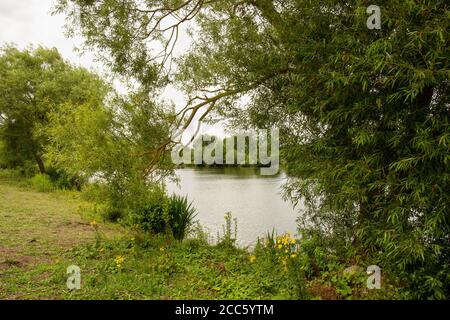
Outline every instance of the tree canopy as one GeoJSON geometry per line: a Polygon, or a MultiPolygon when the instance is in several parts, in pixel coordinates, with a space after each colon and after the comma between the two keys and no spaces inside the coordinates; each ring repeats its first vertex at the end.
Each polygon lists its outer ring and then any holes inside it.
{"type": "Polygon", "coordinates": [[[83,68],[73,66],[62,58],[56,49],[48,49],[40,47],[27,49],[22,51],[12,46],[8,45],[1,49],[0,60],[0,115],[0,139],[3,144],[3,156],[7,164],[11,166],[21,166],[27,161],[32,161],[38,164],[41,174],[46,172],[44,155],[49,139],[46,129],[49,122],[50,115],[63,106],[72,109],[84,104],[89,104],[95,106],[101,105],[110,89],[102,79],[83,68]]]}

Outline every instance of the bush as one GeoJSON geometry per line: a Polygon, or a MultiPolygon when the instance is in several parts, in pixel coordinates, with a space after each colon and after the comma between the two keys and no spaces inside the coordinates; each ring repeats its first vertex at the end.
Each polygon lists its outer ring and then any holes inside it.
{"type": "Polygon", "coordinates": [[[16,169],[0,169],[0,179],[17,179],[21,177],[22,177],[20,171],[16,169]]]}
{"type": "Polygon", "coordinates": [[[183,197],[174,195],[169,199],[169,212],[168,210],[170,225],[174,238],[178,240],[182,240],[185,238],[194,222],[196,215],[196,209],[192,205],[192,203],[188,203],[187,197],[183,197]]]}
{"type": "Polygon", "coordinates": [[[6,155],[7,155],[7,151],[3,141],[0,138],[0,169],[7,169],[8,167],[8,161],[6,155]]]}
{"type": "Polygon", "coordinates": [[[20,171],[21,175],[27,177],[27,178],[31,178],[35,176],[37,174],[39,174],[37,166],[35,162],[31,161],[23,161],[25,162],[20,165],[15,167],[20,171]]]}
{"type": "Polygon", "coordinates": [[[125,212],[124,210],[113,206],[109,206],[101,212],[101,215],[104,220],[111,222],[117,222],[117,221],[125,216],[125,212]]]}
{"type": "Polygon", "coordinates": [[[148,196],[142,202],[137,204],[132,208],[131,219],[132,224],[140,227],[143,231],[150,232],[157,234],[166,232],[169,226],[169,216],[168,212],[169,206],[169,199],[162,188],[155,188],[149,192],[148,196]]]}
{"type": "Polygon", "coordinates": [[[54,186],[49,176],[41,174],[37,174],[37,175],[30,179],[30,183],[33,188],[40,192],[50,192],[54,190],[54,186]]]}
{"type": "Polygon", "coordinates": [[[97,183],[87,183],[82,187],[82,191],[81,198],[87,201],[100,202],[107,202],[109,199],[109,194],[107,186],[97,183]]]}
{"type": "Polygon", "coordinates": [[[85,183],[86,183],[85,179],[81,178],[80,176],[68,174],[65,170],[51,167],[47,169],[47,173],[56,188],[61,189],[68,189],[70,190],[74,189],[80,191],[85,183]]]}

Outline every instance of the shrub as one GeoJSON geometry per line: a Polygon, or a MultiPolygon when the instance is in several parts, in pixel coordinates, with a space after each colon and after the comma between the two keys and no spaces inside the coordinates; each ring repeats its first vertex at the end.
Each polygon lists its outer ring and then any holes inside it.
{"type": "Polygon", "coordinates": [[[117,207],[111,206],[106,207],[101,213],[102,218],[107,221],[112,222],[117,222],[117,221],[125,216],[125,210],[121,209],[117,207]]]}
{"type": "Polygon", "coordinates": [[[48,176],[44,174],[38,174],[34,176],[34,177],[30,179],[30,183],[33,188],[40,192],[50,192],[54,190],[54,186],[49,176],[48,176]]]}
{"type": "Polygon", "coordinates": [[[174,238],[178,240],[182,240],[185,238],[194,222],[194,220],[197,214],[195,209],[192,205],[192,203],[188,203],[187,197],[183,197],[174,195],[169,199],[169,210],[168,212],[170,225],[174,238]]]}
{"type": "Polygon", "coordinates": [[[134,206],[131,211],[131,224],[139,226],[143,231],[150,232],[157,234],[166,232],[169,226],[169,216],[168,212],[169,204],[169,199],[162,188],[156,188],[151,190],[146,198],[142,201],[134,206]]]}
{"type": "Polygon", "coordinates": [[[107,186],[97,183],[87,183],[82,187],[82,191],[81,198],[87,201],[100,202],[107,202],[109,198],[109,195],[107,186]]]}
{"type": "Polygon", "coordinates": [[[17,179],[21,177],[21,174],[19,170],[15,169],[0,169],[0,179],[17,179]]]}
{"type": "Polygon", "coordinates": [[[57,168],[51,167],[46,171],[51,180],[57,189],[73,189],[81,191],[82,187],[86,182],[82,177],[75,175],[68,174],[65,170],[57,168]]]}
{"type": "Polygon", "coordinates": [[[7,150],[7,149],[4,142],[0,138],[0,169],[5,169],[8,167],[7,150]]]}
{"type": "Polygon", "coordinates": [[[39,173],[36,165],[35,162],[31,161],[25,161],[19,166],[17,166],[22,176],[24,176],[28,178],[32,178],[33,177],[37,174],[39,173]]]}

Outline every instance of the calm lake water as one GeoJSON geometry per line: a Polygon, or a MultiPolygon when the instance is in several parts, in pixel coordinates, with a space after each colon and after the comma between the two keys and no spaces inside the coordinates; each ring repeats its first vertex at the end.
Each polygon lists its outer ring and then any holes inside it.
{"type": "Polygon", "coordinates": [[[275,229],[278,234],[286,232],[296,234],[296,218],[298,214],[296,209],[294,210],[291,204],[282,200],[281,193],[281,187],[287,178],[282,174],[275,176],[260,176],[259,169],[243,168],[226,168],[222,169],[212,168],[205,169],[186,169],[178,170],[177,174],[181,179],[178,187],[174,182],[168,185],[168,192],[183,195],[188,195],[189,201],[192,201],[198,212],[197,218],[204,227],[215,237],[218,231],[222,232],[222,226],[225,222],[224,217],[225,212],[232,212],[233,216],[238,219],[238,244],[242,246],[251,245],[258,238],[275,229]]]}

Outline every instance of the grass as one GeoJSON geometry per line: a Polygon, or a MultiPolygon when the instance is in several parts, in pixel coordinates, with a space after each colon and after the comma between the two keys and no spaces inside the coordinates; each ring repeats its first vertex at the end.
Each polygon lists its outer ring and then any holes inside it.
{"type": "MultiPolygon", "coordinates": [[[[37,297],[48,298],[55,297],[40,285],[45,284],[52,270],[67,250],[75,246],[90,244],[95,238],[95,234],[88,222],[77,213],[79,206],[83,204],[74,193],[67,192],[43,193],[20,187],[20,182],[0,177],[0,298],[21,298],[26,297],[33,298],[37,297]]],[[[110,225],[102,226],[106,235],[111,236],[119,232],[119,227],[110,225]]]]}
{"type": "MultiPolygon", "coordinates": [[[[263,269],[250,261],[248,251],[226,246],[211,246],[200,240],[177,241],[167,236],[152,236],[124,230],[118,225],[99,222],[93,227],[90,223],[94,216],[87,214],[90,204],[80,200],[80,194],[73,192],[40,193],[25,187],[16,181],[0,178],[0,299],[245,299],[264,299],[289,298],[290,294],[279,283],[282,277],[272,276],[261,279],[263,269]],[[71,264],[81,267],[82,289],[71,291],[66,288],[67,277],[66,270],[71,264]],[[123,258],[123,262],[117,265],[117,257],[123,258]]],[[[268,276],[274,272],[268,269],[268,276]]]]}
{"type": "Polygon", "coordinates": [[[315,277],[307,276],[310,262],[304,260],[306,255],[292,255],[295,245],[286,237],[284,243],[273,235],[268,244],[252,252],[234,247],[231,234],[231,215],[226,215],[225,233],[220,244],[211,246],[206,240],[209,236],[199,232],[198,239],[179,241],[165,235],[151,235],[103,221],[94,204],[84,200],[80,193],[71,191],[55,191],[48,193],[37,192],[21,180],[2,175],[0,170],[0,299],[256,299],[280,299],[405,298],[390,286],[385,290],[367,292],[364,275],[342,276],[343,265],[331,272],[321,272],[315,277]],[[81,290],[67,290],[67,268],[73,264],[81,268],[81,290]]]}

